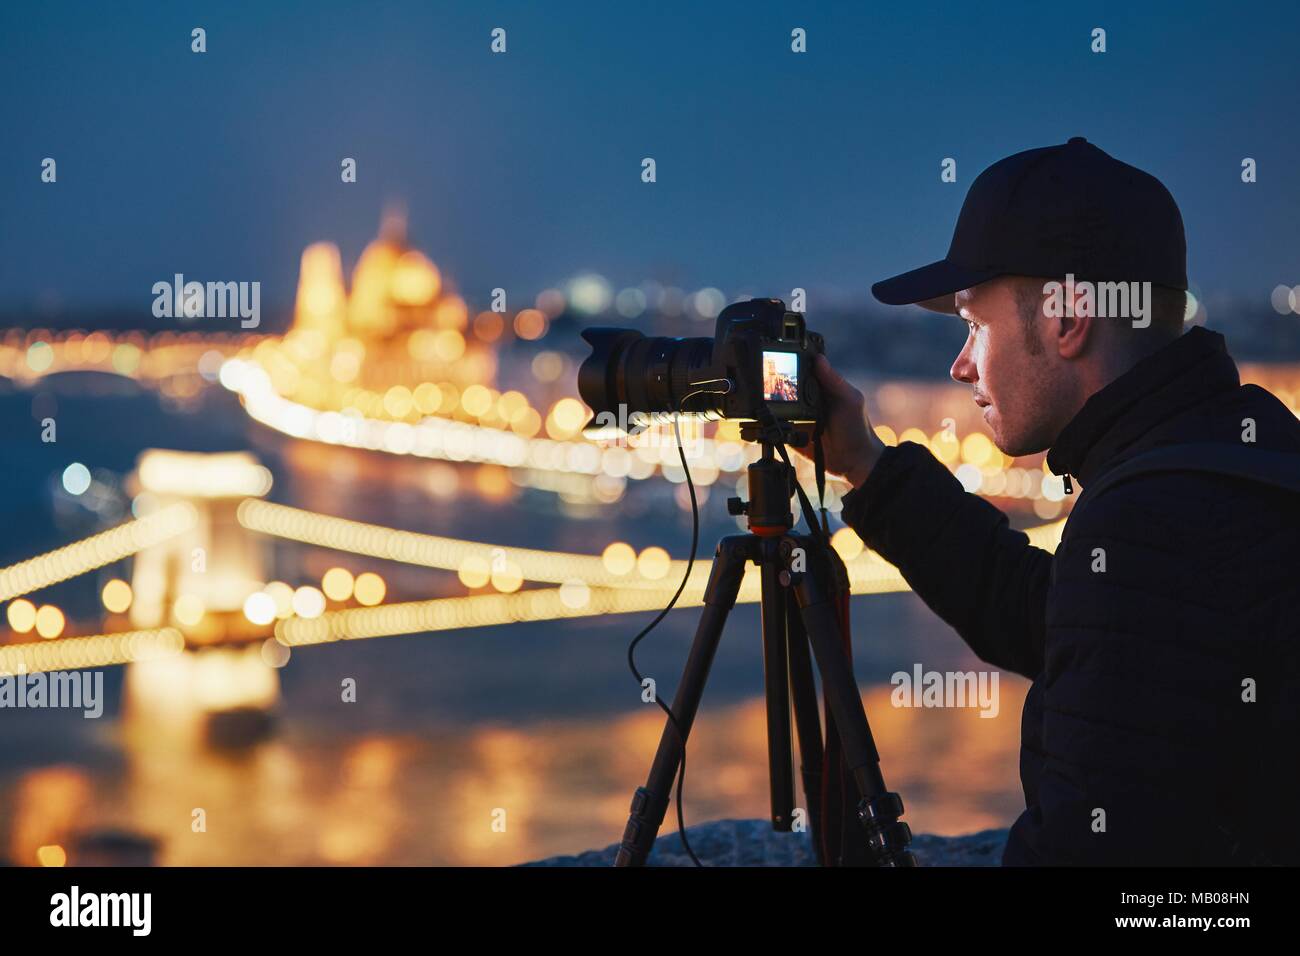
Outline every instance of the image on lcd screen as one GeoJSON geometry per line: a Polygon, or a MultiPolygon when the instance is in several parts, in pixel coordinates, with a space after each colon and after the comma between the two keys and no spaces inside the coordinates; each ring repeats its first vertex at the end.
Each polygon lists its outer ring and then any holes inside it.
{"type": "Polygon", "coordinates": [[[763,389],[764,399],[768,401],[794,402],[798,400],[798,353],[777,351],[763,351],[763,389]]]}

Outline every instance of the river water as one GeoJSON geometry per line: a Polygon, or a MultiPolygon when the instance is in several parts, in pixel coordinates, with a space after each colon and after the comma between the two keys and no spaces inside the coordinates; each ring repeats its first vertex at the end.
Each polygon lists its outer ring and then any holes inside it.
{"type": "MultiPolygon", "coordinates": [[[[343,642],[297,649],[281,671],[275,731],[264,743],[223,751],[182,739],[123,707],[124,668],[106,669],[107,707],[101,720],[84,720],[78,711],[0,711],[0,857],[25,865],[64,852],[73,862],[91,860],[91,849],[144,846],[150,858],[167,865],[508,864],[601,846],[619,839],[633,790],[644,782],[664,720],[626,668],[626,644],[653,615],[633,614],[343,642]],[[356,701],[344,702],[338,689],[345,677],[355,680],[356,701]]],[[[294,442],[251,424],[230,395],[215,387],[182,409],[128,383],[99,376],[70,376],[31,390],[0,393],[0,419],[13,439],[2,481],[6,528],[0,560],[5,566],[120,521],[127,498],[113,493],[143,448],[252,449],[276,474],[272,500],[379,524],[502,544],[595,553],[614,538],[684,556],[690,546],[689,521],[662,480],[634,484],[625,500],[584,519],[564,511],[550,493],[529,490],[504,503],[424,479],[434,465],[294,442]],[[87,464],[103,491],[93,511],[57,492],[58,476],[72,460],[87,464]],[[59,423],[58,442],[41,443],[39,422],[52,413],[59,423]]],[[[1022,806],[1017,777],[1019,711],[1027,683],[1002,673],[997,715],[984,717],[977,708],[892,707],[890,677],[894,672],[976,670],[982,667],[956,636],[910,593],[853,599],[855,666],[889,785],[902,793],[914,831],[950,834],[1009,824],[1022,806]]],[[[738,607],[724,636],[690,743],[685,803],[686,821],[767,816],[766,741],[757,607],[738,607]]],[[[392,601],[464,592],[452,574],[278,544],[272,550],[276,577],[294,584],[314,582],[333,564],[384,574],[392,601]]],[[[668,697],[685,660],[698,610],[675,611],[638,648],[638,665],[668,697]]],[[[42,591],[74,621],[94,621],[101,581],[128,571],[120,565],[42,591]]],[[[704,549],[734,528],[717,493],[705,505],[704,549]]]]}

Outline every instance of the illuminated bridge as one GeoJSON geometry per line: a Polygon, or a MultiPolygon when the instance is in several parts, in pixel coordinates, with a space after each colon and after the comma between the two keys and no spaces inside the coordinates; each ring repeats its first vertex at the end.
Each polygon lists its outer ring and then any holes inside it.
{"type": "MultiPolygon", "coordinates": [[[[0,674],[131,664],[143,676],[128,684],[137,696],[191,694],[207,711],[270,705],[278,692],[276,673],[295,648],[337,641],[653,610],[664,607],[686,570],[686,562],[655,546],[639,551],[617,540],[595,554],[552,551],[412,532],[269,502],[271,474],[250,451],[209,455],[150,449],[141,455],[129,483],[140,492],[132,521],[0,569],[0,593],[11,635],[0,647],[0,674]],[[333,567],[317,580],[281,582],[266,564],[267,542],[277,540],[345,555],[353,566],[367,558],[454,573],[466,594],[393,602],[381,574],[333,567]],[[70,625],[59,608],[30,599],[45,587],[131,559],[130,580],[114,577],[101,587],[102,622],[70,625]]],[[[540,348],[528,368],[531,382],[517,389],[497,389],[497,346],[507,337],[539,343],[564,305],[555,289],[513,314],[469,311],[428,259],[406,245],[403,224],[391,217],[360,259],[346,291],[337,248],[321,242],[304,251],[293,326],[281,335],[9,331],[0,338],[0,375],[26,386],[54,373],[91,371],[124,376],[172,397],[187,398],[218,384],[234,393],[251,419],[291,440],[507,474],[513,486],[539,488],[596,509],[620,501],[629,482],[658,477],[680,486],[684,479],[670,429],[653,428],[633,438],[583,432],[588,412],[563,384],[574,380],[566,356],[540,348]]],[[[918,410],[917,395],[886,382],[873,395],[884,420],[927,419],[931,428],[877,429],[885,440],[924,443],[970,490],[1034,513],[1041,523],[1027,533],[1038,547],[1056,548],[1066,508],[1059,479],[1005,457],[977,430],[963,389],[949,390],[918,410]]],[[[693,479],[705,498],[714,483],[741,489],[757,448],[741,441],[735,423],[689,421],[685,426],[693,479]]],[[[832,540],[846,562],[854,595],[907,591],[901,576],[845,527],[832,540]]],[[[1294,371],[1243,367],[1243,379],[1261,381],[1296,411],[1300,382],[1294,371]]],[[[677,606],[699,606],[711,566],[707,554],[695,566],[677,606]]],[[[758,601],[758,571],[750,568],[738,600],[758,601]]],[[[831,485],[829,505],[835,509],[842,486],[831,485]]],[[[495,478],[478,487],[501,489],[495,478]]]]}

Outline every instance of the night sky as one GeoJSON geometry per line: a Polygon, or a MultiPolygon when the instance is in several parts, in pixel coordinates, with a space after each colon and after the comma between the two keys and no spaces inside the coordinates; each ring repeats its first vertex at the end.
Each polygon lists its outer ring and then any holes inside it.
{"type": "Polygon", "coordinates": [[[6,3],[0,13],[0,310],[119,307],[148,313],[152,284],[182,271],[188,279],[262,281],[264,307],[291,302],[301,249],[312,240],[335,240],[349,270],[390,199],[406,201],[412,237],[479,306],[495,285],[526,298],[583,270],[598,270],[618,286],[653,277],[682,286],[781,294],[796,285],[849,299],[865,294],[872,281],[943,256],[964,193],[977,172],[1004,155],[1080,135],[1164,180],[1181,204],[1189,237],[1189,275],[1202,296],[1233,295],[1265,304],[1275,285],[1300,283],[1300,10],[1293,4],[1130,3],[882,5],[860,3],[516,3],[504,3],[6,3]],[[342,158],[357,158],[358,183],[339,182],[342,158]],[[490,53],[490,30],[505,27],[508,53],[490,53]],[[208,53],[192,54],[190,30],[206,28],[208,53]],[[790,52],[793,27],[807,29],[808,53],[790,52]],[[1090,31],[1106,28],[1108,52],[1090,53],[1090,31]],[[1241,183],[1241,160],[1257,159],[1259,182],[1241,183]],[[58,183],[40,182],[41,160],[57,159],[58,183]],[[641,158],[656,159],[658,182],[641,183],[641,158]],[[939,181],[945,156],[958,162],[957,184],[939,181]]]}

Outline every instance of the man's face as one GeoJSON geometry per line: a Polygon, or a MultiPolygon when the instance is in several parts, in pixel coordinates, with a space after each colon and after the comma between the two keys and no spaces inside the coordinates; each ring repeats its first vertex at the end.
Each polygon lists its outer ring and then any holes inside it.
{"type": "MultiPolygon", "coordinates": [[[[997,447],[1007,455],[1015,457],[1043,451],[1054,442],[1063,423],[1058,420],[1061,369],[1056,351],[1045,340],[1047,323],[1040,314],[1027,332],[1015,283],[1026,281],[1004,276],[955,294],[958,317],[968,325],[968,338],[949,372],[954,380],[971,385],[975,402],[980,405],[997,447]]],[[[1041,314],[1042,296],[1033,290],[1037,307],[1041,314]]]]}

